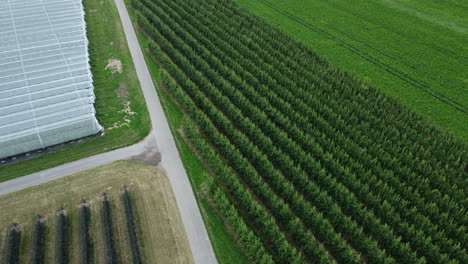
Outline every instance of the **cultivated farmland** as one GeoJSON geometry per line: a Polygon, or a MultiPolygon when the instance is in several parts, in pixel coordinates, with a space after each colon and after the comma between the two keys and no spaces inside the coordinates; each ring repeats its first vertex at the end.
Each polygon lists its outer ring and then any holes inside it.
{"type": "Polygon", "coordinates": [[[132,5],[137,12],[139,26],[153,42],[149,43],[149,50],[163,69],[162,85],[189,119],[183,128],[183,134],[214,177],[208,187],[214,205],[224,217],[251,262],[312,263],[466,263],[468,259],[466,248],[466,174],[467,148],[465,144],[352,75],[337,68],[305,46],[229,1],[133,0],[132,5]]]}
{"type": "Polygon", "coordinates": [[[68,263],[72,264],[99,263],[187,263],[193,263],[190,249],[169,181],[159,169],[145,164],[122,161],[66,177],[13,193],[0,196],[0,207],[3,211],[0,215],[0,263],[68,263]]]}
{"type": "Polygon", "coordinates": [[[287,0],[234,0],[241,6],[260,16],[270,23],[311,47],[320,54],[325,56],[336,65],[354,73],[412,109],[427,116],[436,124],[459,136],[463,141],[468,142],[468,55],[468,20],[466,14],[468,10],[468,2],[456,0],[439,1],[435,0],[378,0],[374,1],[360,0],[287,0]]]}

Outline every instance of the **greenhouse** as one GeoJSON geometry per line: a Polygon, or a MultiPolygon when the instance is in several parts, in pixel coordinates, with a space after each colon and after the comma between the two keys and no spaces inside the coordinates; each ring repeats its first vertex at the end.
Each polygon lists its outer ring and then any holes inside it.
{"type": "Polygon", "coordinates": [[[99,133],[101,128],[95,116],[92,76],[90,69],[84,12],[81,0],[8,0],[0,2],[0,159],[99,133]]]}

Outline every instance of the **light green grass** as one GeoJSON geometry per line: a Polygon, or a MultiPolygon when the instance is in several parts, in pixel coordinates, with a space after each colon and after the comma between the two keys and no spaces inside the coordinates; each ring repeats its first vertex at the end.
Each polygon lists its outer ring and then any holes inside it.
{"type": "Polygon", "coordinates": [[[244,8],[253,12],[297,39],[307,44],[318,53],[326,57],[334,64],[355,74],[419,113],[428,117],[437,125],[442,127],[468,142],[468,44],[468,20],[465,14],[468,9],[466,2],[460,1],[436,1],[378,0],[374,1],[358,0],[353,1],[343,0],[235,0],[244,8]]]}
{"type": "MultiPolygon", "coordinates": [[[[237,263],[235,264],[249,263],[242,251],[227,231],[222,221],[209,204],[203,193],[204,186],[208,177],[211,177],[206,169],[191,150],[182,137],[179,132],[185,119],[184,115],[172,101],[168,95],[159,87],[161,70],[149,55],[147,51],[148,43],[148,39],[142,32],[137,30],[137,35],[140,45],[144,52],[145,60],[153,79],[153,81],[156,85],[156,89],[180,155],[189,178],[199,206],[217,259],[220,264],[226,264],[237,263]]],[[[132,21],[136,24],[136,17],[127,0],[125,0],[132,21]]]]}
{"type": "Polygon", "coordinates": [[[129,101],[131,110],[137,114],[129,116],[131,120],[130,124],[109,131],[105,131],[105,135],[97,138],[87,140],[76,146],[63,149],[51,154],[46,154],[39,157],[0,168],[0,182],[63,164],[69,162],[136,143],[144,138],[150,132],[150,122],[145,102],[133,64],[117,10],[113,0],[84,0],[86,15],[88,37],[90,42],[89,47],[96,99],[95,107],[97,112],[97,117],[101,125],[105,128],[109,128],[122,121],[126,114],[121,111],[125,108],[124,104],[129,101]],[[105,68],[109,59],[120,59],[124,67],[122,73],[113,73],[105,68]],[[119,87],[126,87],[129,96],[118,95],[119,87]]]}

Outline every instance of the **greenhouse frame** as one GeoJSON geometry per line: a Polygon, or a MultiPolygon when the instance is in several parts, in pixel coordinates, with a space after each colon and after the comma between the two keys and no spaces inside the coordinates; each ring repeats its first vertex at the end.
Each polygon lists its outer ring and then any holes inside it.
{"type": "Polygon", "coordinates": [[[89,60],[87,35],[82,0],[1,0],[0,5],[0,159],[44,148],[99,133],[102,129],[96,118],[94,106],[95,97],[89,60]]]}

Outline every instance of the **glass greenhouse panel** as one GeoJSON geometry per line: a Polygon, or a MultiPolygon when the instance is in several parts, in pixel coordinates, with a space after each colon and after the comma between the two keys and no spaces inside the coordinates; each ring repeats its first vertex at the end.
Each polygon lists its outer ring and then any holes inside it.
{"type": "Polygon", "coordinates": [[[99,133],[102,129],[95,116],[92,76],[90,69],[84,12],[81,0],[0,0],[0,159],[39,149],[99,133]]]}

